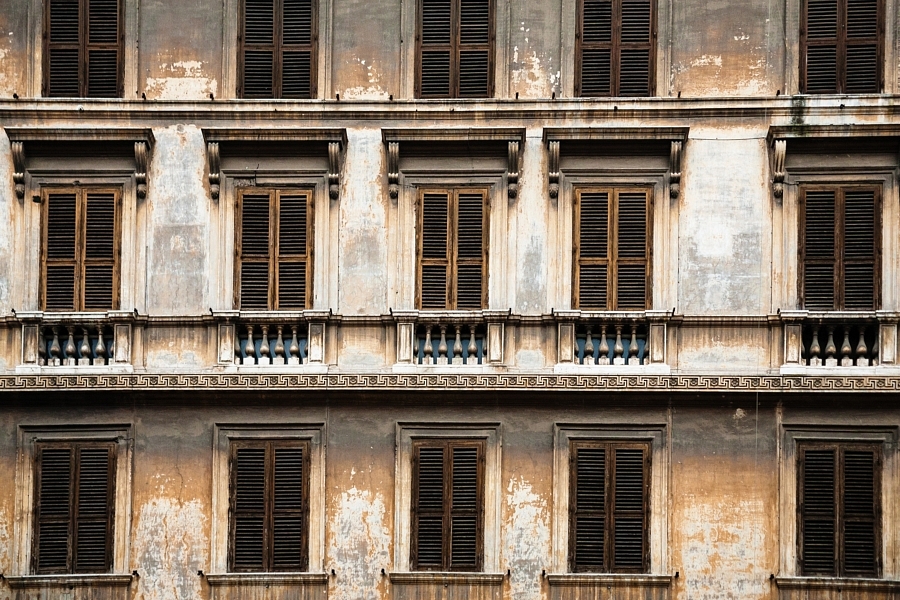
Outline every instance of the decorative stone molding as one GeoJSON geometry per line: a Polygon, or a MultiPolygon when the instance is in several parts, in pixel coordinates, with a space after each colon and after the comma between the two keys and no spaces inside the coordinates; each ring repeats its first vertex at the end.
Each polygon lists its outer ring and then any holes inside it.
{"type": "Polygon", "coordinates": [[[149,147],[146,141],[139,141],[134,144],[135,154],[135,172],[136,192],[139,199],[145,199],[147,194],[147,181],[148,159],[149,147]]]}
{"type": "Polygon", "coordinates": [[[677,199],[680,194],[682,152],[683,142],[679,140],[671,141],[670,163],[669,184],[670,198],[677,199]]]}
{"type": "Polygon", "coordinates": [[[781,372],[813,372],[817,369],[832,367],[844,369],[851,368],[851,372],[868,368],[897,366],[897,333],[900,313],[885,311],[853,312],[845,311],[817,312],[803,310],[782,311],[779,315],[784,331],[784,362],[781,372]]]}
{"type": "Polygon", "coordinates": [[[558,364],[610,367],[634,367],[666,364],[667,325],[674,315],[666,311],[619,312],[602,312],[573,310],[553,312],[558,324],[558,364]]]}
{"type": "Polygon", "coordinates": [[[784,192],[784,182],[786,174],[785,168],[786,148],[786,139],[775,139],[773,145],[774,149],[773,164],[773,193],[776,199],[782,200],[784,192]]]}
{"type": "Polygon", "coordinates": [[[388,142],[387,146],[388,150],[387,154],[388,162],[388,177],[389,195],[392,201],[396,203],[399,196],[399,142],[388,142]]]}
{"type": "Polygon", "coordinates": [[[311,585],[320,586],[327,585],[329,576],[327,573],[320,573],[300,572],[296,573],[286,572],[273,572],[271,573],[237,573],[207,574],[205,578],[207,583],[212,587],[248,587],[276,585],[289,586],[307,586],[311,585]]]}
{"type": "Polygon", "coordinates": [[[325,359],[325,329],[329,311],[302,311],[217,311],[212,315],[218,322],[218,332],[217,361],[219,366],[284,367],[291,368],[303,366],[323,366],[325,359]]]}
{"type": "Polygon", "coordinates": [[[341,163],[340,165],[341,151],[341,147],[339,142],[329,142],[328,146],[329,164],[328,182],[329,184],[329,196],[331,200],[337,200],[339,196],[340,177],[341,163]]]}
{"type": "Polygon", "coordinates": [[[24,200],[25,188],[25,161],[24,144],[20,141],[14,141],[10,143],[14,167],[13,178],[16,197],[20,200],[24,200]]]}
{"type": "Polygon", "coordinates": [[[560,178],[560,169],[559,165],[560,157],[560,142],[556,140],[548,142],[548,155],[549,165],[548,172],[549,194],[551,199],[556,200],[559,194],[560,178]]]}
{"type": "Polygon", "coordinates": [[[221,180],[219,142],[207,142],[207,154],[209,166],[208,178],[211,198],[216,201],[219,201],[221,180]]]}
{"type": "Polygon", "coordinates": [[[129,371],[132,363],[132,347],[133,325],[140,320],[134,313],[127,311],[111,311],[103,313],[56,313],[48,312],[18,313],[17,317],[22,324],[22,356],[17,371],[28,371],[45,368],[112,368],[117,370],[124,366],[129,371]]]}
{"type": "Polygon", "coordinates": [[[392,313],[397,326],[397,365],[424,366],[501,366],[504,361],[504,343],[505,323],[510,315],[509,311],[396,311],[392,313]]]}
{"type": "Polygon", "coordinates": [[[98,590],[110,587],[129,587],[135,576],[131,574],[91,574],[89,575],[42,575],[6,576],[4,579],[12,589],[57,588],[91,587],[98,590]]]}
{"type": "Polygon", "coordinates": [[[507,189],[508,197],[511,200],[516,200],[518,193],[519,167],[519,151],[520,143],[517,141],[510,141],[508,145],[507,189]]]}

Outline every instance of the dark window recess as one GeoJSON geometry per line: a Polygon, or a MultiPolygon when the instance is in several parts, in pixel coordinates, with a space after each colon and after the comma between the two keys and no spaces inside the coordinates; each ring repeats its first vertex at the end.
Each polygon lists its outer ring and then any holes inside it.
{"type": "Polygon", "coordinates": [[[576,39],[576,96],[588,97],[595,96],[649,96],[654,94],[655,28],[655,5],[653,0],[579,0],[576,39]]]}
{"type": "Polygon", "coordinates": [[[420,192],[419,211],[419,309],[481,310],[487,306],[487,251],[488,213],[487,190],[467,189],[451,190],[424,190],[420,192]]]}
{"type": "Polygon", "coordinates": [[[116,457],[114,443],[37,443],[35,459],[35,513],[33,548],[33,572],[38,574],[107,573],[112,569],[116,457]]]}
{"type": "Polygon", "coordinates": [[[235,306],[243,310],[301,310],[311,306],[312,209],[311,194],[307,191],[248,189],[239,192],[236,246],[238,258],[236,262],[236,291],[235,306]]]}
{"type": "Polygon", "coordinates": [[[492,0],[419,0],[418,9],[416,98],[485,98],[493,96],[494,32],[493,12],[494,8],[492,0]]]}
{"type": "Polygon", "coordinates": [[[120,0],[45,0],[44,23],[43,95],[47,97],[97,97],[114,98],[123,96],[123,56],[124,36],[122,4],[120,0]]]}
{"type": "Polygon", "coordinates": [[[229,568],[235,572],[306,571],[308,564],[309,449],[308,442],[233,442],[231,454],[230,549],[229,568]]]}
{"type": "Polygon", "coordinates": [[[53,189],[45,190],[43,196],[44,212],[43,277],[43,308],[49,311],[90,311],[115,309],[118,305],[119,243],[117,215],[122,191],[75,187],[62,190],[53,189]]]}
{"type": "Polygon", "coordinates": [[[811,310],[871,310],[879,308],[880,301],[881,225],[881,188],[865,187],[829,187],[807,186],[800,189],[800,284],[802,307],[811,310]]]}
{"type": "Polygon", "coordinates": [[[480,571],[482,567],[483,543],[483,511],[484,443],[480,441],[423,441],[414,443],[412,495],[412,521],[411,568],[415,571],[480,571]]]}
{"type": "Polygon", "coordinates": [[[651,191],[646,189],[613,188],[609,189],[576,189],[576,213],[574,221],[574,270],[573,307],[589,310],[646,310],[651,304],[651,255],[649,242],[651,238],[651,191]]]}
{"type": "Polygon", "coordinates": [[[569,568],[571,572],[641,573],[649,571],[649,498],[650,464],[649,445],[644,443],[611,443],[591,441],[572,442],[570,453],[570,518],[569,568]]]}
{"type": "Polygon", "coordinates": [[[238,97],[250,99],[308,99],[317,97],[317,4],[315,0],[243,0],[243,16],[239,40],[239,69],[238,97]]]}
{"type": "Polygon", "coordinates": [[[878,93],[883,89],[884,0],[804,0],[801,34],[801,65],[800,69],[801,89],[802,93],[878,93]]]}
{"type": "Polygon", "coordinates": [[[798,546],[801,574],[807,576],[856,577],[879,577],[881,572],[881,477],[882,459],[879,447],[873,445],[810,443],[799,446],[798,477],[798,546]]]}

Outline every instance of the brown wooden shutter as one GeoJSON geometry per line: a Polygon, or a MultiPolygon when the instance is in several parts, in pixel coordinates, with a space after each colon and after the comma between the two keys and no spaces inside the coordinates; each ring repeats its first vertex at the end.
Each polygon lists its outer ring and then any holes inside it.
{"type": "Polygon", "coordinates": [[[480,571],[481,540],[479,523],[481,519],[481,490],[479,473],[481,468],[480,446],[468,446],[464,447],[451,447],[452,459],[450,522],[450,570],[480,571]]]}
{"type": "Polygon", "coordinates": [[[275,0],[244,0],[244,13],[242,37],[240,40],[242,48],[242,62],[240,71],[242,78],[238,94],[243,98],[275,98],[275,56],[276,50],[275,31],[276,27],[275,0]]]}
{"type": "Polygon", "coordinates": [[[81,67],[80,50],[81,42],[80,19],[80,0],[50,0],[44,4],[48,7],[45,21],[45,48],[46,56],[44,62],[45,73],[44,80],[44,95],[50,97],[81,97],[81,67]]]}
{"type": "Polygon", "coordinates": [[[882,3],[877,0],[847,0],[846,35],[847,39],[846,62],[846,83],[844,89],[847,93],[879,93],[883,86],[881,74],[882,62],[880,51],[882,44],[884,23],[882,3]]]}
{"type": "Polygon", "coordinates": [[[88,21],[86,50],[86,73],[87,87],[84,95],[90,97],[120,97],[122,93],[122,60],[121,9],[119,0],[87,0],[88,21]]]}
{"type": "Polygon", "coordinates": [[[265,559],[266,489],[266,447],[236,447],[233,452],[232,465],[232,526],[231,569],[236,572],[265,571],[265,559]]]}
{"type": "Polygon", "coordinates": [[[647,538],[648,524],[647,519],[648,509],[647,484],[649,477],[647,448],[625,448],[619,447],[614,449],[613,505],[612,510],[613,522],[613,541],[611,545],[613,549],[613,572],[641,572],[647,568],[647,538]]]}
{"type": "Polygon", "coordinates": [[[77,511],[74,543],[75,551],[75,573],[99,573],[108,572],[112,565],[112,530],[113,526],[115,457],[113,445],[107,445],[100,447],[78,448],[77,495],[77,511]]]}
{"type": "Polygon", "coordinates": [[[239,96],[243,98],[285,98],[304,99],[316,97],[316,8],[314,0],[244,0],[243,25],[240,39],[241,53],[239,96]]]}
{"type": "Polygon", "coordinates": [[[616,258],[616,310],[645,310],[649,304],[648,293],[649,250],[648,243],[648,224],[649,191],[620,191],[617,193],[616,258]]]}
{"type": "Polygon", "coordinates": [[[36,451],[36,490],[34,571],[39,574],[68,573],[70,561],[70,533],[73,519],[72,508],[73,496],[74,452],[70,446],[56,447],[38,444],[36,451]]]}
{"type": "Polygon", "coordinates": [[[491,49],[492,29],[492,4],[490,0],[459,0],[459,11],[460,15],[459,38],[458,96],[462,98],[483,98],[492,96],[492,55],[491,49]]]}
{"type": "Polygon", "coordinates": [[[801,189],[801,241],[803,297],[803,307],[812,310],[834,310],[837,305],[836,300],[837,269],[839,258],[837,240],[836,204],[837,200],[835,190],[801,189]]]}
{"type": "Polygon", "coordinates": [[[239,204],[240,223],[238,243],[239,291],[238,306],[243,310],[268,310],[270,306],[270,263],[272,249],[270,245],[271,230],[270,211],[273,200],[273,194],[247,191],[239,194],[239,204]]]}
{"type": "Polygon", "coordinates": [[[277,196],[278,201],[277,264],[276,276],[277,302],[276,309],[304,309],[310,306],[310,264],[311,223],[310,214],[311,210],[310,193],[279,192],[277,196]]]}
{"type": "Polygon", "coordinates": [[[860,577],[874,577],[879,575],[880,553],[880,509],[878,477],[880,462],[874,451],[847,449],[843,454],[843,508],[842,512],[843,544],[842,552],[843,564],[843,574],[860,577]]]}
{"type": "Polygon", "coordinates": [[[85,224],[84,295],[84,310],[104,310],[114,308],[116,297],[116,215],[117,194],[111,192],[89,192],[85,193],[85,224]]]}
{"type": "Polygon", "coordinates": [[[609,191],[587,191],[577,190],[576,195],[575,242],[575,290],[574,299],[576,308],[607,310],[607,298],[609,259],[608,249],[609,243],[609,191]]]}
{"type": "Polygon", "coordinates": [[[444,565],[445,497],[444,459],[446,450],[443,446],[426,447],[416,447],[414,458],[413,523],[415,534],[412,538],[412,569],[417,570],[442,570],[444,565]]]}
{"type": "Polygon", "coordinates": [[[312,0],[283,0],[283,26],[282,41],[281,92],[278,97],[285,98],[307,99],[316,97],[317,77],[316,58],[316,3],[312,0]]]}
{"type": "Polygon", "coordinates": [[[451,224],[450,213],[451,201],[451,193],[446,191],[429,191],[421,194],[420,209],[420,240],[419,244],[420,262],[419,309],[443,309],[450,308],[450,273],[451,261],[449,228],[451,224]]]}
{"type": "Polygon", "coordinates": [[[843,308],[850,310],[871,310],[878,307],[880,286],[876,284],[880,280],[879,239],[881,235],[880,218],[881,209],[877,190],[853,189],[843,190],[844,225],[843,234],[843,308]]]}
{"type": "Polygon", "coordinates": [[[576,96],[647,96],[653,94],[655,25],[654,4],[652,0],[580,0],[576,36],[576,96]]]}
{"type": "Polygon", "coordinates": [[[274,449],[274,499],[272,523],[272,570],[278,571],[307,570],[307,508],[308,502],[306,481],[308,477],[308,454],[303,446],[291,447],[276,447],[274,449]]]}
{"type": "Polygon", "coordinates": [[[485,305],[485,193],[459,192],[456,197],[457,219],[456,239],[457,243],[456,264],[456,297],[455,308],[459,310],[481,310],[485,305]]]}
{"type": "Polygon", "coordinates": [[[423,98],[444,98],[451,97],[451,65],[454,48],[453,39],[453,0],[421,0],[419,8],[419,76],[417,96],[423,98]]]}
{"type": "Polygon", "coordinates": [[[881,71],[884,24],[882,0],[807,0],[804,4],[804,20],[801,32],[801,91],[807,93],[878,93],[883,86],[881,71]]]}
{"type": "Polygon", "coordinates": [[[417,38],[418,54],[416,96],[422,98],[489,97],[493,96],[493,4],[491,0],[420,0],[417,38]]]}
{"type": "Polygon", "coordinates": [[[571,507],[570,518],[570,543],[569,562],[571,572],[603,572],[606,567],[605,553],[606,541],[605,535],[606,525],[606,447],[574,446],[571,453],[570,488],[571,507]]]}
{"type": "Polygon", "coordinates": [[[613,30],[613,0],[582,0],[579,5],[580,10],[576,38],[577,45],[576,56],[577,65],[576,96],[613,96],[612,75],[613,30]]]}
{"type": "Polygon", "coordinates": [[[77,213],[77,192],[46,193],[45,233],[44,252],[45,259],[44,292],[44,310],[56,310],[69,311],[76,310],[76,293],[75,289],[77,265],[76,249],[77,213]]]}
{"type": "Polygon", "coordinates": [[[800,523],[802,531],[800,553],[803,575],[819,574],[832,575],[836,573],[835,553],[836,539],[835,483],[836,455],[835,449],[807,450],[802,454],[801,465],[800,523]]]}
{"type": "Polygon", "coordinates": [[[618,96],[648,96],[652,94],[651,77],[653,49],[652,28],[652,4],[650,0],[621,0],[621,18],[618,78],[618,96]]]}

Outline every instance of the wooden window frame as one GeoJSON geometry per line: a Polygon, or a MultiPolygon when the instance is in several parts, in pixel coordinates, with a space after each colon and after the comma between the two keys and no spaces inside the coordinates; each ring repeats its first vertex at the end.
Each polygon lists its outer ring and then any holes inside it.
{"type": "Polygon", "coordinates": [[[414,571],[482,571],[484,563],[484,528],[485,440],[430,439],[414,441],[412,447],[412,458],[411,509],[410,568],[414,571]],[[475,568],[457,569],[451,565],[451,519],[455,512],[452,507],[452,451],[457,448],[472,448],[476,448],[478,453],[477,495],[476,564],[475,568]],[[443,528],[442,537],[443,543],[442,560],[443,564],[440,569],[421,567],[418,563],[418,518],[420,514],[418,507],[418,460],[420,448],[444,448],[444,497],[444,501],[441,513],[443,520],[443,528]]]}
{"type": "Polygon", "coordinates": [[[47,268],[49,263],[72,264],[75,268],[74,312],[82,312],[86,311],[84,293],[85,265],[92,262],[99,264],[107,263],[109,259],[90,259],[86,257],[86,197],[88,193],[111,193],[115,195],[114,256],[113,262],[112,307],[100,310],[114,310],[119,307],[120,299],[121,252],[122,208],[123,188],[119,186],[83,185],[75,186],[49,186],[41,188],[41,279],[40,302],[42,310],[46,310],[47,280],[47,268]],[[76,199],[75,259],[48,259],[48,225],[49,195],[54,194],[74,194],[76,199]]]}
{"type": "Polygon", "coordinates": [[[126,0],[118,0],[119,35],[117,44],[89,43],[89,22],[88,9],[90,0],[79,0],[79,40],[78,44],[54,42],[50,42],[50,0],[44,0],[43,14],[42,59],[42,96],[49,97],[50,90],[50,49],[77,49],[79,53],[79,97],[88,98],[88,60],[89,50],[117,50],[117,98],[122,98],[124,89],[124,52],[125,12],[124,7],[126,0]]]}
{"type": "Polygon", "coordinates": [[[576,309],[582,309],[579,302],[580,292],[580,269],[582,265],[607,265],[607,302],[605,310],[618,310],[618,265],[623,264],[645,264],[645,310],[652,308],[653,291],[652,287],[653,277],[653,207],[654,189],[650,186],[579,186],[575,188],[574,200],[572,282],[572,306],[576,309]],[[618,197],[621,192],[645,191],[646,195],[646,243],[645,256],[642,260],[632,257],[618,258],[618,197]],[[607,258],[582,258],[580,254],[581,197],[583,193],[607,193],[609,200],[607,234],[607,258]]]}
{"type": "Polygon", "coordinates": [[[650,532],[651,524],[650,513],[652,448],[649,442],[574,439],[569,442],[569,513],[568,571],[572,573],[650,573],[650,532]],[[613,450],[638,449],[643,451],[645,455],[643,476],[644,480],[643,507],[641,516],[644,522],[642,543],[643,547],[642,565],[640,569],[622,568],[614,568],[614,552],[615,534],[614,517],[616,516],[614,483],[615,465],[613,450]],[[583,448],[605,448],[604,492],[606,496],[604,516],[604,568],[599,571],[579,568],[576,563],[575,550],[576,546],[577,484],[577,451],[583,448]]]}
{"type": "Polygon", "coordinates": [[[311,0],[310,44],[283,44],[283,18],[284,0],[274,0],[273,37],[273,44],[249,44],[245,43],[246,0],[240,0],[238,8],[237,71],[237,98],[244,98],[244,76],[245,72],[244,63],[245,51],[252,50],[273,51],[273,66],[272,99],[283,99],[283,59],[285,51],[308,51],[310,55],[310,86],[309,99],[316,99],[318,95],[318,41],[319,37],[318,28],[318,18],[319,4],[317,0],[311,0]]]}
{"type": "Polygon", "coordinates": [[[311,462],[310,451],[310,442],[306,440],[231,440],[229,460],[229,509],[228,538],[228,571],[236,573],[278,572],[274,567],[273,549],[274,537],[274,484],[275,450],[282,448],[303,448],[302,500],[303,508],[303,524],[300,543],[301,553],[301,571],[307,571],[309,567],[310,469],[311,462]],[[265,471],[263,545],[263,569],[259,571],[248,569],[234,569],[235,552],[235,531],[236,519],[235,501],[237,472],[236,465],[237,450],[242,448],[265,448],[265,471]]]}
{"type": "Polygon", "coordinates": [[[843,255],[845,223],[844,218],[844,199],[847,191],[874,191],[875,196],[874,217],[874,238],[876,245],[873,270],[874,278],[873,284],[874,288],[873,311],[881,308],[882,290],[882,229],[883,187],[878,184],[869,185],[848,183],[820,184],[804,184],[799,185],[798,196],[798,220],[799,224],[798,241],[798,294],[801,307],[805,307],[805,268],[807,260],[805,255],[806,237],[806,220],[805,216],[806,196],[807,191],[834,191],[836,200],[835,219],[835,245],[834,270],[834,288],[835,306],[832,310],[843,310],[845,299],[845,260],[843,255]]]}
{"type": "Polygon", "coordinates": [[[278,299],[279,281],[279,265],[286,262],[306,262],[306,274],[304,308],[311,308],[313,300],[314,242],[314,190],[303,188],[294,189],[279,187],[260,188],[252,187],[238,188],[235,204],[234,305],[239,310],[241,306],[241,269],[244,258],[242,252],[242,211],[244,195],[269,195],[269,243],[268,258],[254,257],[248,262],[268,262],[269,268],[268,299],[268,310],[281,310],[278,299]],[[302,256],[291,256],[282,260],[280,254],[280,219],[280,200],[282,196],[298,196],[305,195],[307,215],[306,222],[306,254],[302,256]]]}
{"type": "Polygon", "coordinates": [[[844,572],[844,542],[842,533],[844,520],[843,507],[843,494],[844,452],[859,450],[874,452],[875,458],[873,499],[875,504],[875,529],[874,552],[876,565],[874,578],[882,578],[883,564],[882,548],[884,513],[882,503],[882,485],[884,465],[884,457],[881,443],[826,441],[801,441],[797,443],[796,486],[796,517],[797,529],[796,548],[799,574],[803,576],[834,577],[848,577],[844,572]],[[820,572],[814,573],[806,572],[803,566],[803,549],[802,544],[804,532],[804,508],[803,504],[804,492],[804,461],[805,451],[810,450],[835,450],[835,460],[834,537],[835,572],[826,574],[820,572]]]}
{"type": "Polygon", "coordinates": [[[79,450],[105,448],[109,453],[107,501],[107,532],[105,566],[103,573],[108,573],[113,569],[115,537],[116,482],[118,471],[117,463],[118,455],[114,443],[100,441],[66,442],[39,441],[35,443],[34,454],[33,498],[34,502],[32,532],[31,569],[33,574],[79,574],[85,572],[76,570],[77,560],[77,536],[79,517],[79,450]],[[72,454],[70,473],[70,489],[67,543],[68,547],[67,565],[65,569],[40,569],[40,562],[41,487],[42,473],[42,454],[45,449],[69,449],[72,454]]]}
{"type": "MultiPolygon", "coordinates": [[[[459,81],[460,77],[460,51],[465,50],[488,50],[488,82],[489,94],[487,98],[495,97],[496,26],[496,0],[489,0],[489,42],[485,44],[467,44],[463,46],[460,37],[461,20],[460,15],[460,8],[461,0],[451,0],[450,43],[443,47],[436,45],[428,45],[427,49],[447,50],[450,54],[449,93],[444,97],[430,96],[426,99],[460,99],[459,81]]],[[[423,0],[416,0],[415,63],[415,75],[414,94],[416,99],[423,99],[422,90],[423,22],[423,0]]]]}
{"type": "Polygon", "coordinates": [[[457,310],[458,301],[457,294],[457,267],[460,263],[475,262],[471,259],[459,259],[457,242],[458,224],[458,203],[460,194],[481,193],[483,198],[482,227],[482,292],[481,305],[483,310],[488,307],[488,275],[490,228],[490,189],[483,187],[472,187],[460,186],[443,188],[431,187],[422,187],[418,188],[416,211],[417,215],[416,276],[416,308],[422,311],[422,265],[447,266],[447,275],[446,310],[457,310]],[[424,198],[426,194],[448,194],[448,214],[447,259],[426,258],[423,256],[424,198]]]}
{"type": "Polygon", "coordinates": [[[582,92],[583,58],[583,51],[591,49],[610,49],[610,91],[608,95],[598,97],[619,97],[621,73],[621,49],[649,49],[648,80],[648,97],[656,96],[656,89],[657,29],[657,0],[650,0],[650,39],[646,44],[633,42],[625,43],[621,42],[622,14],[622,0],[610,0],[611,6],[612,35],[609,42],[583,42],[584,0],[577,0],[575,22],[576,26],[575,43],[575,77],[574,96],[579,97],[585,97],[582,92]]]}
{"type": "MultiPolygon", "coordinates": [[[[848,0],[838,0],[836,38],[820,39],[812,40],[808,39],[808,12],[809,0],[800,0],[800,33],[799,40],[800,50],[799,81],[801,94],[845,94],[847,77],[846,60],[848,47],[863,40],[855,40],[853,44],[848,43],[846,27],[848,7],[848,0]],[[807,67],[808,47],[822,46],[835,45],[836,49],[836,88],[834,92],[808,92],[807,67]]],[[[877,0],[877,6],[878,24],[876,44],[876,79],[878,83],[878,91],[869,93],[883,93],[885,86],[885,4],[884,0],[877,0]]],[[[868,40],[865,44],[872,44],[868,40]]]]}

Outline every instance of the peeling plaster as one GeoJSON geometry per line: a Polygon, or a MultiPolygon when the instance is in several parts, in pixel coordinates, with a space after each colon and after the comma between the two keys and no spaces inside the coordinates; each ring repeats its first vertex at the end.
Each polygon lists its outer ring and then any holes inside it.
{"type": "Polygon", "coordinates": [[[358,489],[354,486],[341,494],[332,523],[333,529],[330,537],[327,555],[330,564],[340,566],[330,588],[328,597],[335,600],[379,600],[383,597],[381,569],[390,566],[391,535],[385,521],[386,509],[382,495],[358,489]]]}
{"type": "MultiPolygon", "coordinates": [[[[510,70],[513,92],[519,92],[521,96],[529,98],[548,98],[558,84],[559,74],[548,73],[543,63],[552,64],[552,59],[543,54],[539,54],[532,50],[522,50],[520,59],[520,51],[518,46],[514,46],[510,70]]],[[[526,44],[529,39],[525,38],[526,44]]]]}
{"type": "Polygon", "coordinates": [[[12,540],[9,525],[14,521],[9,516],[8,510],[0,509],[0,572],[9,572],[11,569],[11,558],[12,540]]]}
{"type": "Polygon", "coordinates": [[[170,77],[147,78],[145,88],[146,95],[150,98],[165,100],[193,100],[209,98],[209,94],[217,95],[217,80],[203,76],[203,63],[199,61],[179,61],[171,64],[165,63],[160,64],[159,68],[172,74],[170,77]]]}
{"type": "Polygon", "coordinates": [[[366,59],[355,58],[354,60],[348,61],[351,67],[354,67],[356,71],[363,70],[368,85],[345,88],[342,93],[344,99],[351,100],[384,100],[388,98],[389,94],[385,91],[381,85],[382,74],[370,61],[368,65],[366,59]]]}
{"type": "Polygon", "coordinates": [[[532,485],[522,478],[511,478],[507,486],[506,505],[506,516],[502,529],[504,553],[508,560],[507,565],[510,570],[510,597],[519,600],[538,600],[542,599],[540,571],[551,551],[550,536],[550,516],[546,500],[533,491],[532,485]]]}

